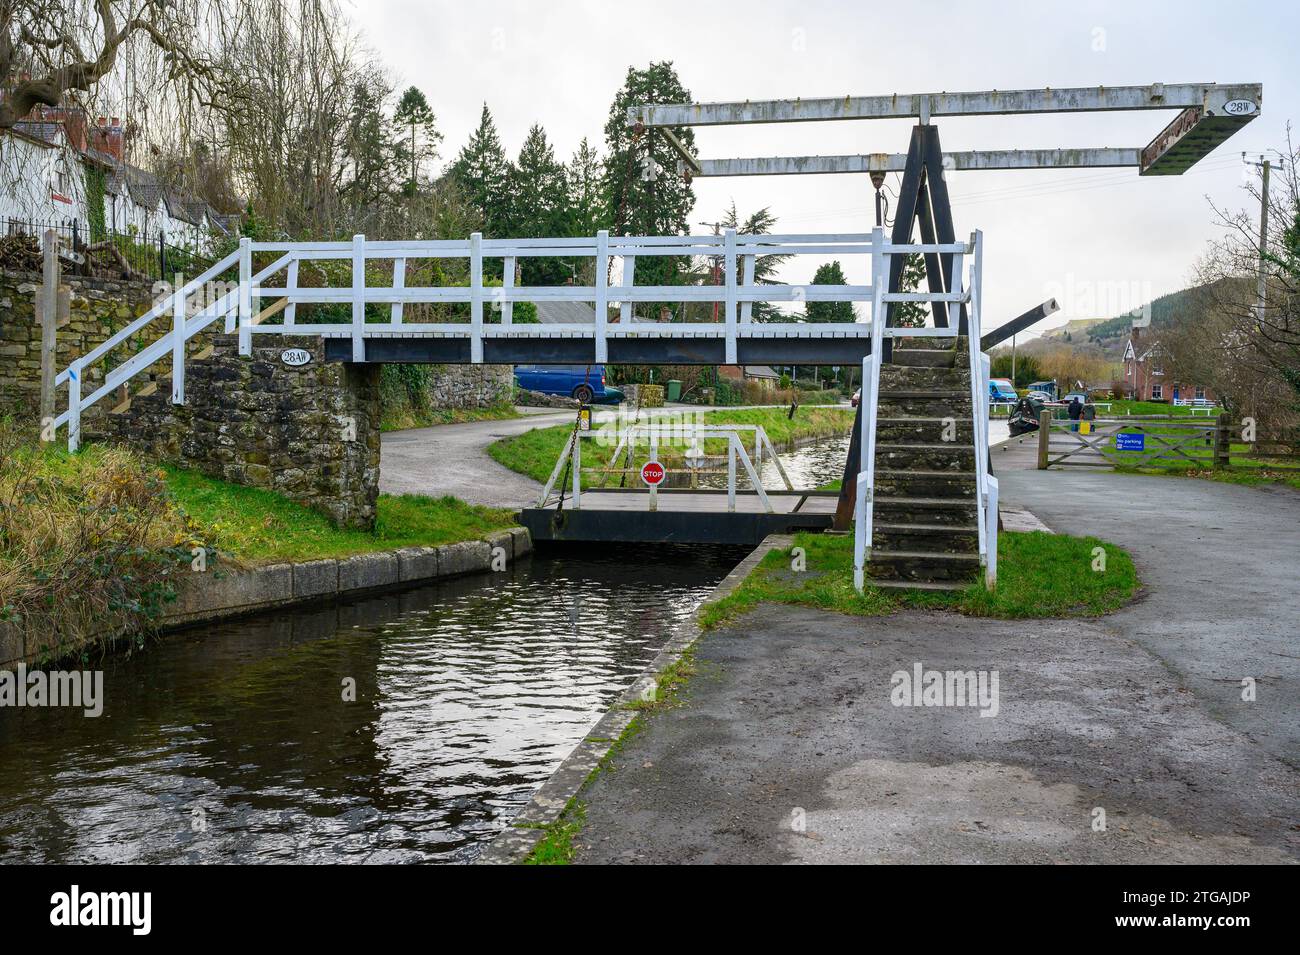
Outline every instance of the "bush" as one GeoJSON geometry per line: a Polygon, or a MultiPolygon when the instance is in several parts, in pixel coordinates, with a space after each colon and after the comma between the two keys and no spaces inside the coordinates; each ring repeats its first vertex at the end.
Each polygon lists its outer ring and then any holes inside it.
{"type": "Polygon", "coordinates": [[[49,656],[58,657],[61,647],[90,634],[134,632],[139,640],[176,594],[177,573],[188,572],[195,546],[215,553],[169,496],[163,474],[126,449],[92,446],[75,455],[25,443],[9,423],[0,423],[0,618],[19,624],[27,633],[51,637],[49,656]]]}

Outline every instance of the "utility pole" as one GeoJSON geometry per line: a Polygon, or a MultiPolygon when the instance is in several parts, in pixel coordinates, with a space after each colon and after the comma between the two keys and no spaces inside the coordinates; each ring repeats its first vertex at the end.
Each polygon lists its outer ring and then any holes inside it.
{"type": "Polygon", "coordinates": [[[1011,378],[1013,389],[1016,384],[1016,335],[1012,334],[1012,373],[1011,378]]]}
{"type": "MultiPolygon", "coordinates": [[[[1261,202],[1259,244],[1259,261],[1257,279],[1257,320],[1262,322],[1264,318],[1266,299],[1266,261],[1269,205],[1268,203],[1270,176],[1270,161],[1261,154],[1259,163],[1247,161],[1247,164],[1261,170],[1261,185],[1260,194],[1261,202]]],[[[1243,153],[1243,161],[1247,154],[1243,153]]]]}

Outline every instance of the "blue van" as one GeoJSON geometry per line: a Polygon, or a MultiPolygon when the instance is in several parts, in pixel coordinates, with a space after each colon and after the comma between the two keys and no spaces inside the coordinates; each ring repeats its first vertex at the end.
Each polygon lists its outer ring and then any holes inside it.
{"type": "Polygon", "coordinates": [[[1018,395],[1011,381],[1005,378],[989,378],[989,400],[994,403],[1015,403],[1018,399],[1018,395]]]}
{"type": "Polygon", "coordinates": [[[520,388],[547,394],[571,397],[585,403],[618,403],[625,397],[619,389],[607,386],[604,365],[516,365],[514,369],[515,378],[520,388]]]}

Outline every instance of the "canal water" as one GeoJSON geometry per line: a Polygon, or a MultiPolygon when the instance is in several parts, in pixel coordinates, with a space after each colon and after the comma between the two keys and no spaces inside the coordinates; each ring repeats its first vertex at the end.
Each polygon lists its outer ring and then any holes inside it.
{"type": "Polygon", "coordinates": [[[635,552],[593,549],[525,559],[505,573],[469,577],[391,595],[170,634],[131,659],[113,658],[90,665],[104,668],[104,715],[92,719],[73,709],[6,709],[0,712],[0,862],[459,862],[472,860],[656,654],[668,635],[744,555],[732,549],[637,548],[635,552]],[[355,687],[355,702],[343,699],[349,680],[355,687]]]}
{"type": "MultiPolygon", "coordinates": [[[[172,633],[131,657],[113,656],[87,665],[104,671],[104,714],[89,719],[78,709],[0,709],[0,862],[469,862],[511,818],[656,653],[668,635],[743,557],[743,549],[627,546],[559,550],[525,559],[505,572],[457,579],[393,594],[172,633]]],[[[833,439],[782,453],[784,467],[798,486],[813,487],[840,476],[846,443],[833,439]]]]}

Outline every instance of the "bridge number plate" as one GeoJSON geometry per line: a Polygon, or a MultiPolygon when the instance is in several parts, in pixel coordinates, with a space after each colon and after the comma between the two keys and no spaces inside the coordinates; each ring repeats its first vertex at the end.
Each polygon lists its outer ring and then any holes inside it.
{"type": "Polygon", "coordinates": [[[662,483],[666,476],[666,471],[660,463],[652,461],[644,464],[641,470],[641,476],[644,483],[649,486],[656,487],[662,483]]]}
{"type": "Polygon", "coordinates": [[[308,364],[311,360],[311,354],[308,350],[301,348],[290,348],[282,351],[281,358],[282,363],[291,367],[296,367],[308,364]]]}

